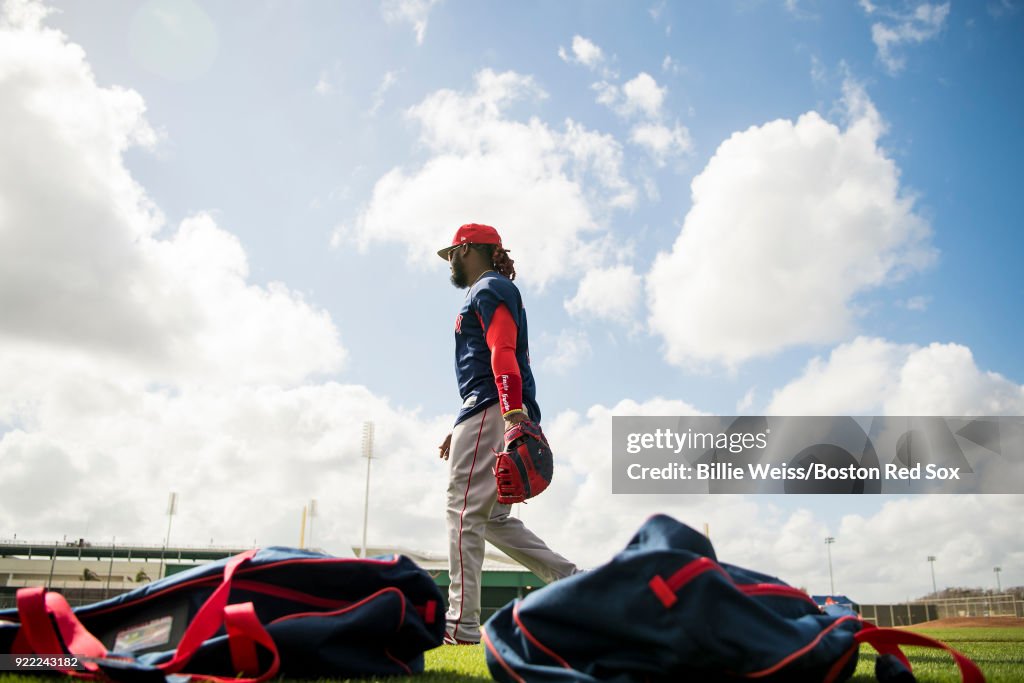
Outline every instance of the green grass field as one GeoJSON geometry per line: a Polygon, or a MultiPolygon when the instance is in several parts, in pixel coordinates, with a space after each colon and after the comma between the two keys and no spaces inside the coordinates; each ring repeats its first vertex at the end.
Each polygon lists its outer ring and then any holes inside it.
{"type": "MultiPolygon", "coordinates": [[[[921,633],[945,642],[974,660],[979,666],[990,683],[1021,683],[1024,679],[1024,628],[970,628],[922,629],[921,633]]],[[[362,683],[401,683],[411,681],[422,683],[478,683],[491,680],[486,666],[483,646],[443,646],[426,653],[426,671],[423,675],[412,677],[361,679],[362,683]]],[[[903,649],[913,664],[914,672],[920,683],[952,683],[960,680],[958,672],[950,657],[944,652],[912,647],[903,649]]],[[[874,681],[874,652],[869,646],[861,649],[859,665],[852,680],[858,683],[874,681]]],[[[39,679],[28,675],[0,674],[0,683],[36,683],[39,679]]]]}
{"type": "MultiPolygon", "coordinates": [[[[1024,628],[977,628],[912,629],[930,637],[944,642],[973,660],[981,669],[989,683],[1019,683],[1024,681],[1024,628]]],[[[960,681],[959,671],[949,655],[943,651],[905,646],[903,650],[911,661],[914,674],[921,683],[943,683],[960,681]]],[[[874,654],[871,648],[863,647],[855,676],[851,680],[859,683],[874,680],[874,654]]]]}

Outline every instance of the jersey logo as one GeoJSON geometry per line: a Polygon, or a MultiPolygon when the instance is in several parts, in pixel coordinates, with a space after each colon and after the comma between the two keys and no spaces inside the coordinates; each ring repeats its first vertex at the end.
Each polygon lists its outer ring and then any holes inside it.
{"type": "Polygon", "coordinates": [[[457,334],[461,334],[461,326],[463,318],[462,314],[458,314],[455,321],[455,331],[457,334]]]}

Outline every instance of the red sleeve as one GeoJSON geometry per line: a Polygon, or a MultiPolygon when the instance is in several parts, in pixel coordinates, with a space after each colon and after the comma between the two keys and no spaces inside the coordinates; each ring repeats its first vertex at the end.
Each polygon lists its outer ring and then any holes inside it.
{"type": "Polygon", "coordinates": [[[522,382],[516,355],[516,343],[518,329],[506,304],[499,304],[495,310],[489,327],[486,333],[486,342],[491,351],[491,363],[499,398],[499,404],[503,414],[522,409],[522,382]]]}

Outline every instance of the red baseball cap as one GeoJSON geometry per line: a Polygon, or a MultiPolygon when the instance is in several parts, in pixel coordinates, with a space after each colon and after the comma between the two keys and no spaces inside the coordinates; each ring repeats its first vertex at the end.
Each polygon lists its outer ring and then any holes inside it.
{"type": "Polygon", "coordinates": [[[497,231],[492,227],[487,225],[471,223],[462,225],[456,232],[451,245],[437,251],[438,256],[447,261],[449,253],[455,248],[463,244],[492,244],[501,246],[501,238],[497,231]]]}

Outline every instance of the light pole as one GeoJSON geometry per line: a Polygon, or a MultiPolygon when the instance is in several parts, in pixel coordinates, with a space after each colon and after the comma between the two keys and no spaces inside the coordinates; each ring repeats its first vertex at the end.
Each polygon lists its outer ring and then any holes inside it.
{"type": "Polygon", "coordinates": [[[997,593],[1001,595],[1001,585],[1000,578],[1001,566],[996,566],[993,570],[995,574],[997,582],[997,593]]]}
{"type": "Polygon", "coordinates": [[[167,513],[168,517],[168,522],[167,533],[165,537],[164,547],[169,547],[169,541],[171,530],[171,526],[173,518],[177,511],[177,492],[171,492],[169,496],[168,511],[167,513]]]}
{"type": "Polygon", "coordinates": [[[827,550],[829,567],[830,583],[831,595],[835,595],[833,572],[833,567],[831,557],[831,545],[835,542],[835,538],[830,536],[825,539],[825,542],[827,550]]]}
{"type": "Polygon", "coordinates": [[[172,491],[169,495],[169,499],[167,512],[168,518],[168,523],[167,532],[161,553],[159,573],[158,578],[162,578],[164,570],[165,554],[168,547],[173,517],[177,511],[177,493],[172,491]]]}
{"type": "Polygon", "coordinates": [[[309,538],[308,542],[311,549],[313,546],[313,537],[314,519],[318,513],[318,508],[317,501],[315,498],[310,500],[308,513],[309,525],[309,538]]]}
{"type": "Polygon", "coordinates": [[[112,538],[110,562],[108,566],[108,574],[106,582],[106,586],[104,592],[104,600],[109,596],[109,592],[112,575],[112,568],[114,561],[114,557],[116,546],[116,536],[112,538]]]}
{"type": "Polygon", "coordinates": [[[934,568],[934,563],[936,560],[936,556],[929,555],[926,560],[930,563],[931,569],[931,574],[933,586],[933,594],[937,599],[937,589],[934,568]]]}
{"type": "Polygon", "coordinates": [[[373,457],[374,424],[371,420],[363,423],[362,447],[363,455],[367,460],[366,485],[364,499],[364,517],[361,558],[365,559],[367,551],[368,498],[369,494],[370,472],[371,461],[373,457]]]}

